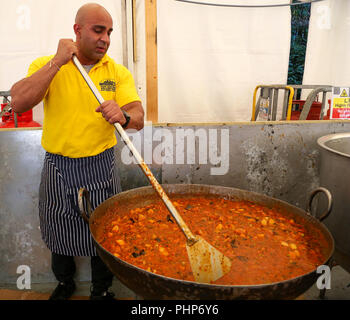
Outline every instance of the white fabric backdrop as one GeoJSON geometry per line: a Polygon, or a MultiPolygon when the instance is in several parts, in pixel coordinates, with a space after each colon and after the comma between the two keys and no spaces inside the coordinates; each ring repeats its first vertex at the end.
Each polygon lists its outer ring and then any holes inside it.
{"type": "MultiPolygon", "coordinates": [[[[230,8],[194,5],[168,0],[159,0],[158,6],[159,118],[159,122],[181,122],[250,121],[254,88],[259,84],[286,84],[287,78],[290,46],[291,16],[289,7],[248,9],[242,8],[230,8]]],[[[263,4],[289,3],[289,0],[277,0],[223,1],[216,0],[211,3],[263,4]]]]}
{"type": "Polygon", "coordinates": [[[350,82],[350,61],[349,57],[350,47],[350,0],[326,0],[328,1],[317,2],[312,4],[305,66],[303,84],[313,84],[339,86],[349,86],[350,82]]]}
{"type": "MultiPolygon", "coordinates": [[[[170,0],[158,0],[159,122],[191,122],[232,121],[249,120],[251,115],[253,91],[256,85],[261,84],[286,83],[288,67],[290,39],[290,7],[255,9],[227,8],[193,5],[170,0]]],[[[39,56],[56,53],[58,39],[62,37],[74,37],[73,27],[76,11],[81,5],[91,1],[76,0],[72,1],[64,0],[0,0],[2,15],[0,22],[0,34],[2,41],[0,52],[0,91],[9,90],[13,83],[24,77],[31,61],[39,56]]],[[[312,4],[309,36],[304,77],[304,84],[348,85],[350,80],[348,52],[350,48],[350,0],[328,0],[312,4]]],[[[138,61],[134,70],[136,83],[146,108],[145,93],[144,6],[143,1],[137,0],[138,61]]],[[[96,1],[105,6],[113,16],[115,25],[109,54],[119,62],[123,62],[122,33],[119,23],[121,19],[121,1],[111,0],[96,1]]],[[[218,3],[262,4],[261,0],[239,1],[214,0],[218,3]]],[[[42,111],[40,106],[34,109],[34,119],[40,122],[42,118],[42,111]]],[[[289,0],[264,0],[263,4],[272,3],[289,3],[289,0]]]]}
{"type": "MultiPolygon", "coordinates": [[[[24,77],[25,77],[30,63],[36,58],[45,55],[53,54],[57,51],[58,40],[61,38],[70,38],[75,39],[75,35],[73,30],[73,26],[76,13],[80,6],[91,1],[77,0],[25,0],[0,0],[0,4],[2,13],[0,21],[0,38],[2,41],[0,52],[0,91],[5,91],[10,90],[12,84],[24,77]]],[[[123,56],[121,30],[120,26],[121,16],[121,2],[113,0],[101,0],[97,2],[102,5],[109,11],[113,18],[114,22],[114,29],[110,48],[108,54],[118,62],[122,63],[123,56]]],[[[34,120],[41,122],[43,117],[42,112],[42,103],[34,108],[34,120]]]]}

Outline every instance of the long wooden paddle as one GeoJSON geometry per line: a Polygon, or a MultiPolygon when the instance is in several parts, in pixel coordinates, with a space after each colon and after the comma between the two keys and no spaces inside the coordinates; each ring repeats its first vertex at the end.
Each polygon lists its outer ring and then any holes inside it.
{"type": "MultiPolygon", "coordinates": [[[[176,221],[178,225],[183,232],[187,240],[186,245],[188,255],[195,281],[205,283],[210,283],[220,278],[231,269],[231,262],[229,258],[225,256],[219,251],[202,238],[193,234],[184,221],[168,197],[165,192],[152,173],[122,127],[119,123],[114,123],[115,128],[126,144],[137,161],[138,164],[176,221]]],[[[74,54],[73,61],[89,87],[100,104],[101,104],[105,101],[93,82],[80,63],[77,57],[74,54]]]]}

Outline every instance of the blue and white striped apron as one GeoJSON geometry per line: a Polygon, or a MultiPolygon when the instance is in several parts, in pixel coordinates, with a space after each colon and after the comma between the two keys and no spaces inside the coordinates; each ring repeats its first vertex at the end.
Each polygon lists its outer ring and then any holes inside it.
{"type": "Polygon", "coordinates": [[[46,153],[43,167],[39,192],[39,209],[40,227],[43,240],[51,251],[58,254],[72,256],[97,256],[96,250],[92,240],[88,225],[81,216],[78,204],[78,190],[83,187],[88,190],[91,203],[93,210],[105,200],[121,191],[120,181],[118,171],[115,162],[114,148],[111,148],[96,156],[80,158],[69,158],[54,154],[46,153]]]}

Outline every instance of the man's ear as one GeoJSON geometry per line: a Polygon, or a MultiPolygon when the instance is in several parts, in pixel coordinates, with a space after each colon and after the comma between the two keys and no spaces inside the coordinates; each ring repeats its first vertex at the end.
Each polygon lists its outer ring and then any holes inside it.
{"type": "Polygon", "coordinates": [[[78,24],[74,24],[73,28],[74,30],[75,35],[78,37],[80,36],[81,28],[82,27],[78,24]]]}

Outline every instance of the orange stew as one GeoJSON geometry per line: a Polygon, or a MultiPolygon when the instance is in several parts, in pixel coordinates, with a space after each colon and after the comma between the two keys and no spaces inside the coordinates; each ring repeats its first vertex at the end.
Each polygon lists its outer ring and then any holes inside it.
{"type": "MultiPolygon", "coordinates": [[[[272,209],[246,201],[236,201],[214,198],[193,197],[172,199],[173,203],[194,234],[200,235],[232,260],[232,267],[230,272],[215,282],[215,284],[236,285],[252,285],[283,281],[315,270],[325,259],[322,249],[322,233],[310,232],[303,226],[276,209],[272,209]]],[[[164,204],[159,200],[147,206],[136,208],[124,213],[113,211],[118,209],[110,209],[98,222],[100,228],[96,239],[104,248],[117,257],[131,264],[154,273],[177,279],[194,281],[187,255],[185,237],[164,204]]]]}

